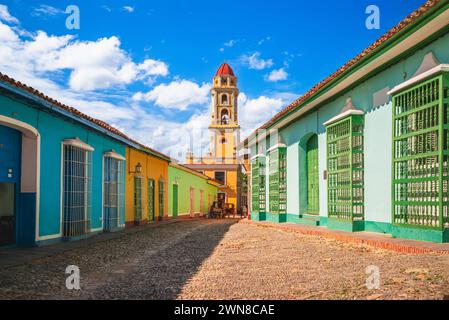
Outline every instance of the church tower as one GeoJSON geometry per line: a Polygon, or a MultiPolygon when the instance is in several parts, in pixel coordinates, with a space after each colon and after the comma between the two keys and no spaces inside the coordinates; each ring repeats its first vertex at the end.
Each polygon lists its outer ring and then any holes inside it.
{"type": "Polygon", "coordinates": [[[210,155],[216,162],[220,162],[228,164],[235,164],[237,160],[237,146],[240,136],[240,127],[238,123],[238,102],[239,90],[237,86],[237,79],[231,67],[226,63],[221,65],[213,79],[213,86],[211,90],[211,96],[212,100],[211,107],[211,123],[209,127],[211,133],[210,150],[210,155]]]}
{"type": "Polygon", "coordinates": [[[187,153],[185,166],[198,171],[215,180],[221,183],[218,191],[216,200],[220,203],[233,206],[237,210],[241,210],[242,206],[247,203],[246,194],[242,194],[242,166],[238,159],[237,148],[240,141],[240,128],[238,120],[238,102],[239,90],[237,86],[237,78],[229,64],[223,63],[219,68],[213,79],[213,85],[211,91],[211,121],[209,126],[210,136],[210,150],[207,156],[196,157],[191,151],[187,153]]]}

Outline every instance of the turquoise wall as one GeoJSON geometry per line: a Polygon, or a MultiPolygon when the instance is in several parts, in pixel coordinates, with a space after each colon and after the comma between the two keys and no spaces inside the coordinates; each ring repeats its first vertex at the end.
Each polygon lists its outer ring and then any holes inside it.
{"type": "Polygon", "coordinates": [[[103,167],[103,153],[113,150],[119,154],[125,156],[125,145],[113,139],[92,130],[83,125],[55,114],[51,114],[33,107],[24,102],[1,95],[0,100],[0,114],[29,124],[39,131],[41,138],[40,166],[41,166],[40,178],[39,237],[59,236],[60,232],[61,202],[61,174],[62,140],[77,137],[95,149],[92,156],[92,229],[102,228],[102,199],[103,181],[102,177],[103,167]]]}
{"type": "MultiPolygon", "coordinates": [[[[326,136],[324,123],[340,113],[344,106],[347,98],[351,97],[353,102],[356,107],[366,112],[364,133],[365,138],[365,220],[382,223],[391,223],[391,175],[392,153],[392,110],[391,97],[387,96],[386,92],[401,83],[413,77],[427,53],[432,52],[443,63],[449,63],[449,34],[446,34],[421,50],[417,50],[414,54],[367,80],[343,95],[335,96],[332,101],[320,106],[320,108],[296,120],[287,126],[279,130],[279,139],[287,145],[287,168],[288,172],[287,187],[288,214],[299,215],[306,207],[306,195],[305,172],[301,169],[305,160],[305,151],[300,144],[312,134],[317,134],[319,142],[319,152],[320,216],[327,217],[327,183],[322,174],[327,169],[326,136]]],[[[251,145],[251,155],[255,154],[256,145],[251,145]]],[[[277,143],[271,139],[270,145],[277,143]]]]}

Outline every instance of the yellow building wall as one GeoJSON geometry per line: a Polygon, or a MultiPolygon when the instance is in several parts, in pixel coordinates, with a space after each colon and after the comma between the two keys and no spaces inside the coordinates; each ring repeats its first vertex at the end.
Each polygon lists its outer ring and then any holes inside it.
{"type": "Polygon", "coordinates": [[[226,186],[223,186],[225,187],[220,186],[218,192],[225,192],[227,196],[226,199],[226,203],[231,203],[235,205],[235,208],[237,208],[237,182],[238,180],[237,171],[215,170],[209,171],[211,170],[207,170],[203,173],[207,176],[212,178],[213,180],[215,177],[215,171],[226,171],[226,186]]]}
{"type": "Polygon", "coordinates": [[[126,184],[126,191],[125,208],[126,222],[127,226],[133,225],[135,221],[134,194],[134,178],[138,174],[134,173],[139,162],[143,168],[139,176],[143,178],[142,192],[143,206],[142,222],[148,221],[148,179],[153,179],[155,183],[154,200],[154,212],[156,222],[159,215],[159,203],[158,199],[159,191],[159,186],[158,181],[162,179],[164,182],[164,216],[168,216],[168,161],[160,159],[151,155],[135,149],[127,147],[126,154],[127,167],[126,184]]]}
{"type": "MultiPolygon", "coordinates": [[[[222,132],[221,133],[217,131],[214,133],[215,137],[215,154],[213,158],[225,159],[224,163],[228,164],[232,164],[236,163],[236,159],[234,157],[235,149],[236,145],[235,144],[236,134],[234,130],[227,129],[222,132]],[[225,139],[226,143],[222,143],[223,139],[225,139]]],[[[214,162],[216,161],[211,161],[214,162]]]]}

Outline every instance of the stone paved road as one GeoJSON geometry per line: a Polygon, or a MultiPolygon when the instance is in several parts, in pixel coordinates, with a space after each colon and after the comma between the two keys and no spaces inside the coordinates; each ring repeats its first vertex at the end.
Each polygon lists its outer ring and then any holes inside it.
{"type": "Polygon", "coordinates": [[[415,255],[400,254],[359,245],[347,244],[314,236],[305,236],[230,220],[200,220],[149,227],[138,233],[126,233],[118,238],[69,251],[47,258],[36,260],[31,263],[0,270],[0,299],[235,299],[440,299],[449,296],[449,257],[435,254],[415,255]],[[65,288],[65,268],[69,265],[78,265],[81,272],[81,291],[70,291],[65,288]],[[372,265],[379,267],[381,278],[379,290],[368,290],[366,286],[366,268],[372,265]]]}

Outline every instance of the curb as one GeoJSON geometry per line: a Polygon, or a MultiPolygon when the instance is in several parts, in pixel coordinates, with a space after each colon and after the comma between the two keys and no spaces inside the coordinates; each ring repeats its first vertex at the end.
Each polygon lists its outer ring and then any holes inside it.
{"type": "Polygon", "coordinates": [[[260,222],[245,220],[240,222],[259,226],[266,227],[283,231],[305,235],[314,236],[318,236],[329,239],[333,239],[344,243],[363,244],[372,247],[400,253],[413,254],[420,254],[433,253],[449,255],[449,244],[437,244],[412,240],[389,238],[383,238],[379,235],[363,233],[352,233],[334,230],[323,230],[322,227],[317,227],[305,226],[297,224],[277,224],[266,222],[260,222]]]}

